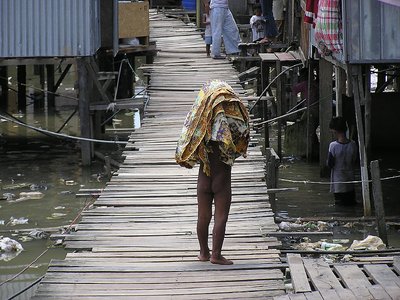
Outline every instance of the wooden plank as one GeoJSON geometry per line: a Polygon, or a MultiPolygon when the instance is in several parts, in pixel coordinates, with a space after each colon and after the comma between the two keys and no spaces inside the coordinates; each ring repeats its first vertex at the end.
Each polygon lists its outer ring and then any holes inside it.
{"type": "Polygon", "coordinates": [[[296,293],[305,292],[311,292],[311,288],[306,274],[301,256],[298,254],[287,254],[287,257],[293,286],[296,293]]]}
{"type": "Polygon", "coordinates": [[[368,279],[362,271],[357,265],[334,265],[334,269],[338,272],[338,274],[346,288],[365,288],[369,286],[371,286],[371,284],[368,279]]]}
{"type": "Polygon", "coordinates": [[[380,264],[375,265],[364,265],[364,268],[369,276],[371,276],[372,280],[381,285],[385,289],[386,293],[390,295],[394,299],[400,299],[400,278],[386,265],[380,264]]]}
{"type": "Polygon", "coordinates": [[[306,293],[303,294],[305,295],[307,300],[323,300],[322,296],[321,295],[318,291],[314,291],[316,292],[306,293]]]}
{"type": "Polygon", "coordinates": [[[328,264],[321,259],[303,259],[303,263],[305,267],[307,273],[309,277],[315,288],[321,292],[322,290],[337,289],[343,289],[343,288],[339,281],[334,274],[330,268],[328,264]]]}
{"type": "Polygon", "coordinates": [[[378,285],[372,285],[368,287],[367,287],[370,294],[372,295],[373,299],[391,299],[390,295],[388,294],[382,286],[378,285]]]}

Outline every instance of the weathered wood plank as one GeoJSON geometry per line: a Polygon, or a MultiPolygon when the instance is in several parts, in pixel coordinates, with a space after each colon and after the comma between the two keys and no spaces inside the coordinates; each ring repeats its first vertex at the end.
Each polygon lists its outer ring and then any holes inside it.
{"type": "Polygon", "coordinates": [[[287,254],[287,256],[291,277],[293,286],[296,293],[305,292],[311,292],[311,288],[304,268],[302,259],[300,255],[298,254],[287,254]]]}

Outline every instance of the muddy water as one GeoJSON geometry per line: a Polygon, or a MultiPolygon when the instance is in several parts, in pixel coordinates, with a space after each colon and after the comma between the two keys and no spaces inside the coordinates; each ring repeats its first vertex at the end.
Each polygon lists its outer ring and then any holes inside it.
{"type": "MultiPolygon", "coordinates": [[[[43,229],[47,232],[58,232],[60,227],[67,228],[72,224],[79,222],[79,215],[83,208],[94,200],[90,197],[75,197],[81,188],[98,189],[104,187],[107,180],[103,161],[94,160],[92,166],[84,168],[81,165],[80,150],[76,142],[47,136],[7,121],[0,117],[0,236],[8,237],[19,242],[24,249],[15,257],[6,257],[0,253],[0,299],[8,299],[42,276],[46,272],[50,259],[63,259],[67,252],[60,246],[55,246],[55,241],[48,238],[41,238],[40,233],[43,229]],[[28,236],[34,230],[39,230],[38,239],[28,236]],[[13,280],[5,282],[30,265],[20,276],[13,280]],[[26,224],[16,224],[15,218],[26,224]],[[33,192],[35,197],[29,197],[33,192]]],[[[28,124],[55,132],[62,128],[61,133],[79,137],[79,121],[77,113],[65,124],[66,120],[72,115],[76,107],[77,101],[70,98],[57,98],[54,112],[49,113],[45,107],[34,107],[35,99],[28,98],[26,112],[17,112],[15,103],[16,95],[10,91],[10,107],[8,111],[13,117],[28,124]]],[[[124,110],[113,116],[115,121],[106,127],[121,127],[130,128],[134,127],[133,112],[124,110]]],[[[107,144],[106,146],[97,144],[96,150],[120,162],[121,146],[107,144]]],[[[74,77],[73,70],[66,80],[68,84],[60,87],[59,93],[73,97],[77,97],[72,88],[74,77]]],[[[111,140],[126,140],[126,136],[115,136],[106,133],[102,139],[111,140]]],[[[14,299],[29,299],[34,292],[33,288],[14,299]]],[[[32,70],[28,70],[28,84],[38,85],[32,74],[32,70]]]]}
{"type": "MultiPolygon", "coordinates": [[[[51,258],[65,258],[66,252],[62,247],[54,247],[54,241],[47,239],[35,239],[28,236],[29,232],[36,229],[57,232],[59,227],[66,227],[78,221],[77,216],[85,205],[93,199],[87,198],[77,198],[76,194],[80,188],[100,188],[104,186],[105,179],[102,175],[104,168],[102,162],[96,162],[89,168],[80,168],[80,151],[68,143],[56,142],[52,139],[41,140],[31,138],[23,141],[16,139],[12,141],[8,140],[7,144],[3,146],[0,159],[0,197],[8,196],[10,200],[0,200],[0,231],[0,235],[11,238],[20,242],[24,250],[16,257],[8,261],[4,259],[0,260],[0,282],[10,278],[32,262],[43,252],[48,249],[44,255],[30,266],[28,270],[15,280],[0,286],[1,299],[7,299],[36,279],[44,274],[51,258]],[[23,197],[24,193],[36,193],[40,199],[23,197]],[[23,218],[26,224],[13,224],[12,220],[23,218]]],[[[23,295],[18,299],[28,299],[32,291],[23,295]]]]}

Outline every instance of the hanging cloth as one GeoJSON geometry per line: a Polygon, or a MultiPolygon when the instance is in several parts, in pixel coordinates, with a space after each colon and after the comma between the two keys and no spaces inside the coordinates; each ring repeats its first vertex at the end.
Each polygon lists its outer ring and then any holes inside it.
{"type": "Polygon", "coordinates": [[[213,141],[218,143],[220,152],[220,158],[222,162],[232,166],[235,159],[241,155],[245,157],[249,140],[249,116],[246,108],[234,91],[225,81],[214,80],[205,84],[199,92],[195,102],[192,107],[187,116],[179,139],[177,145],[175,156],[176,162],[183,167],[190,168],[201,161],[203,164],[203,170],[206,175],[210,177],[210,166],[208,155],[212,150],[209,142],[213,141]]]}
{"type": "Polygon", "coordinates": [[[315,33],[315,39],[317,47],[322,56],[328,56],[332,54],[332,52],[341,52],[343,48],[342,28],[341,11],[340,7],[341,1],[339,0],[319,0],[318,16],[316,20],[315,33]]]}
{"type": "Polygon", "coordinates": [[[318,9],[318,0],[307,0],[306,3],[305,15],[304,20],[305,23],[312,24],[315,29],[315,21],[317,17],[318,9]]]}

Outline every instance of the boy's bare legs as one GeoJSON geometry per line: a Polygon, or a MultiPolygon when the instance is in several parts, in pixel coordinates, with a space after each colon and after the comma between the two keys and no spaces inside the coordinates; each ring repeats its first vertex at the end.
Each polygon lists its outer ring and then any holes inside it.
{"type": "Polygon", "coordinates": [[[207,57],[211,57],[210,56],[211,51],[210,53],[211,50],[211,46],[210,48],[211,45],[210,44],[206,44],[206,51],[207,57]]]}
{"type": "Polygon", "coordinates": [[[210,258],[210,251],[208,245],[208,240],[209,226],[212,216],[212,210],[213,194],[211,188],[211,177],[208,177],[203,171],[203,165],[201,162],[198,175],[197,190],[198,213],[197,228],[197,235],[200,247],[200,253],[198,257],[200,261],[208,261],[210,258]]]}
{"type": "Polygon", "coordinates": [[[231,167],[220,160],[218,144],[213,142],[212,147],[213,149],[213,153],[209,153],[209,157],[211,170],[211,189],[213,193],[215,205],[214,220],[213,237],[212,254],[210,258],[211,263],[216,264],[229,265],[234,263],[222,256],[221,251],[225,235],[226,223],[227,222],[231,203],[231,167]]]}

